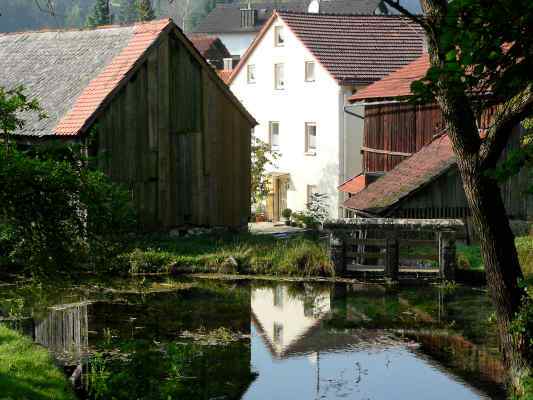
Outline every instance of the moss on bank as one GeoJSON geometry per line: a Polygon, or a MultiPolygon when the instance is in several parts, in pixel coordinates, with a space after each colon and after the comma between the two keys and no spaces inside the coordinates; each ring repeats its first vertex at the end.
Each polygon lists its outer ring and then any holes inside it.
{"type": "Polygon", "coordinates": [[[24,399],[39,400],[43,399],[68,400],[76,399],[64,375],[54,364],[47,350],[36,345],[28,338],[3,326],[0,326],[0,399],[24,399]]]}
{"type": "Polygon", "coordinates": [[[294,237],[281,239],[266,235],[239,234],[241,235],[207,235],[181,238],[163,237],[150,237],[139,240],[131,251],[121,257],[122,264],[132,273],[180,273],[203,272],[242,274],[265,274],[279,276],[334,276],[334,269],[328,257],[326,243],[313,236],[298,235],[294,237]]]}

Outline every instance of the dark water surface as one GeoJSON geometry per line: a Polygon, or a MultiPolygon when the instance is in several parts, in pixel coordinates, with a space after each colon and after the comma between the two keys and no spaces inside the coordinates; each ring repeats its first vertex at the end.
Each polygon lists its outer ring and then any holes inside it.
{"type": "Polygon", "coordinates": [[[78,286],[58,287],[20,285],[0,287],[0,318],[20,329],[51,350],[69,374],[79,365],[84,371],[77,384],[80,398],[107,399],[245,399],[251,400],[344,399],[504,399],[503,372],[497,345],[495,326],[491,321],[492,308],[485,290],[466,288],[445,290],[434,287],[404,289],[392,291],[347,284],[288,283],[200,280],[157,281],[136,280],[78,286]]]}

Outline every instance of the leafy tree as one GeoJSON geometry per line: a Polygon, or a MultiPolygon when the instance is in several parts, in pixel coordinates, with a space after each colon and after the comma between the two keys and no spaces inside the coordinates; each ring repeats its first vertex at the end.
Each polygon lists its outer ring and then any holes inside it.
{"type": "Polygon", "coordinates": [[[475,227],[478,231],[488,284],[496,313],[504,359],[509,372],[511,388],[518,394],[523,394],[526,381],[533,371],[531,351],[533,332],[524,329],[517,334],[510,332],[514,317],[521,310],[527,296],[525,288],[519,283],[523,277],[511,229],[497,181],[490,171],[494,170],[514,127],[526,118],[533,116],[533,3],[529,0],[420,0],[425,17],[412,15],[396,0],[383,0],[391,7],[419,23],[425,29],[431,66],[424,79],[414,83],[412,87],[417,99],[425,101],[434,99],[442,109],[475,227]],[[479,136],[478,118],[490,107],[496,108],[492,124],[484,136],[479,136]]]}
{"type": "Polygon", "coordinates": [[[252,204],[260,204],[270,192],[270,177],[266,169],[269,165],[273,165],[280,156],[278,152],[274,151],[269,144],[254,136],[252,139],[251,150],[251,190],[252,204]]]}
{"type": "Polygon", "coordinates": [[[138,20],[139,16],[139,12],[137,0],[121,0],[120,4],[119,19],[120,22],[126,24],[134,22],[138,20]]]}
{"type": "Polygon", "coordinates": [[[36,99],[30,99],[24,94],[24,90],[22,86],[17,87],[17,88],[10,90],[0,87],[0,132],[2,135],[5,150],[7,154],[10,144],[10,135],[18,129],[22,129],[25,124],[25,120],[21,117],[21,113],[30,112],[38,112],[39,118],[43,118],[46,116],[40,107],[36,99]]]}
{"type": "Polygon", "coordinates": [[[92,27],[111,24],[113,21],[113,15],[111,14],[110,1],[108,0],[96,0],[92,13],[88,16],[86,22],[87,26],[92,27]]]}
{"type": "Polygon", "coordinates": [[[152,7],[151,0],[138,0],[138,9],[139,21],[150,21],[154,19],[155,19],[155,13],[152,7]]]}
{"type": "Polygon", "coordinates": [[[329,216],[329,205],[328,194],[315,192],[311,194],[309,203],[307,205],[307,215],[319,224],[323,224],[327,220],[329,216]]]}

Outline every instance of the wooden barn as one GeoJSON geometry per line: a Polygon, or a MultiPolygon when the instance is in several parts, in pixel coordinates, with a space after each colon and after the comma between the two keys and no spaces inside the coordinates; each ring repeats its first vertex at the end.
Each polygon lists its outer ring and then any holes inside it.
{"type": "Polygon", "coordinates": [[[251,131],[256,122],[176,25],[169,19],[128,26],[110,26],[87,30],[29,32],[0,35],[0,86],[11,88],[23,84],[29,96],[37,98],[48,116],[44,121],[28,115],[25,128],[16,132],[16,140],[22,144],[32,144],[53,139],[81,143],[90,155],[95,155],[102,170],[129,189],[143,226],[148,230],[163,230],[183,226],[221,226],[238,229],[246,226],[250,212],[250,159],[251,131]]]}
{"type": "MultiPolygon", "coordinates": [[[[343,206],[353,215],[410,218],[461,218],[467,220],[470,214],[454,156],[440,109],[436,104],[418,105],[408,104],[400,100],[410,94],[410,84],[415,80],[422,78],[429,67],[429,58],[425,55],[412,63],[351,96],[350,101],[364,105],[363,167],[363,173],[344,183],[339,189],[349,195],[343,206]]],[[[524,193],[530,181],[529,172],[525,170],[509,179],[500,186],[508,214],[511,219],[525,220],[533,218],[533,197],[524,193]]],[[[501,159],[505,159],[509,151],[519,146],[524,131],[521,126],[516,126],[501,159]]],[[[478,121],[481,136],[490,123],[493,111],[488,109],[478,121]]]]}

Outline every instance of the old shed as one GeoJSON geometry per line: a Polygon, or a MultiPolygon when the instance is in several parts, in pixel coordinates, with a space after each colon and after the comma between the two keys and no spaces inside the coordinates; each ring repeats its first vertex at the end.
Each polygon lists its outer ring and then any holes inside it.
{"type": "Polygon", "coordinates": [[[24,84],[29,96],[37,98],[48,115],[43,121],[28,115],[27,127],[15,133],[18,142],[30,144],[56,139],[80,143],[86,147],[90,155],[96,155],[101,170],[128,188],[143,225],[147,230],[159,230],[188,225],[240,228],[246,226],[250,210],[250,152],[251,130],[256,122],[176,25],[169,19],[128,26],[111,26],[88,30],[29,32],[0,35],[0,85],[9,88],[24,84]]]}

